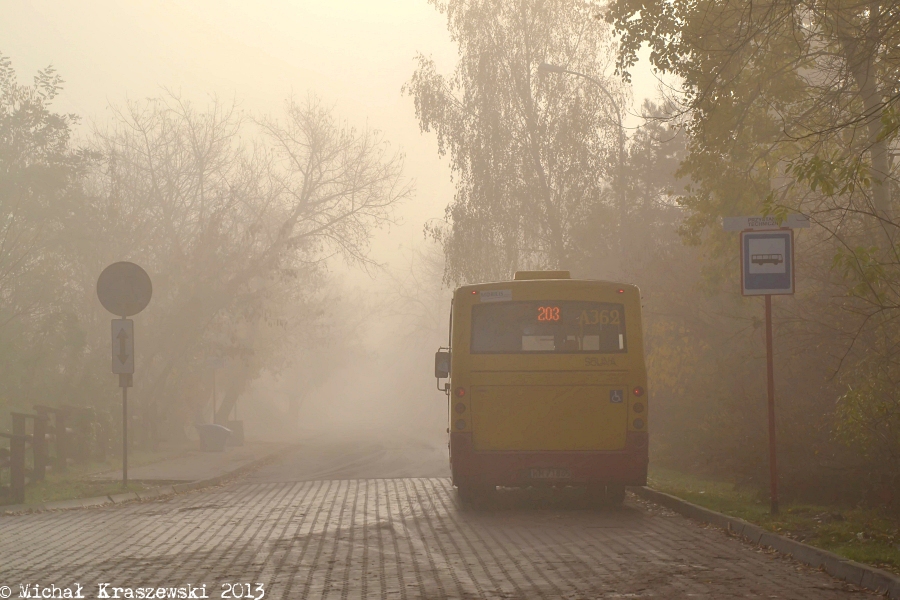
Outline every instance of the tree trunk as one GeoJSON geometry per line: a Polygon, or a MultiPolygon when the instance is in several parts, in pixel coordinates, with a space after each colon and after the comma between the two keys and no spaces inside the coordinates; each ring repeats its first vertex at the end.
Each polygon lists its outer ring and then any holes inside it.
{"type": "Polygon", "coordinates": [[[858,94],[863,103],[864,109],[865,125],[867,129],[867,149],[871,162],[872,192],[872,207],[876,217],[880,220],[880,229],[888,233],[888,241],[892,244],[893,232],[892,218],[893,214],[889,177],[890,173],[888,148],[885,140],[881,138],[884,107],[883,95],[878,84],[875,60],[880,39],[880,33],[877,26],[880,20],[880,4],[872,1],[866,27],[855,25],[847,16],[839,12],[835,22],[844,52],[844,56],[850,72],[857,86],[858,94]]]}
{"type": "Polygon", "coordinates": [[[225,425],[241,394],[245,391],[250,380],[250,369],[243,361],[237,360],[234,367],[225,370],[226,376],[224,377],[223,388],[225,392],[217,408],[215,422],[225,425]]]}

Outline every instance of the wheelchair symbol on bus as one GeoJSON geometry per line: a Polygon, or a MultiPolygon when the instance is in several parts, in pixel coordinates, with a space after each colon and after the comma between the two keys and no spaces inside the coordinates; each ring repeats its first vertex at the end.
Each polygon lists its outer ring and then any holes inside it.
{"type": "Polygon", "coordinates": [[[610,403],[622,403],[624,398],[624,390],[610,390],[610,403]]]}

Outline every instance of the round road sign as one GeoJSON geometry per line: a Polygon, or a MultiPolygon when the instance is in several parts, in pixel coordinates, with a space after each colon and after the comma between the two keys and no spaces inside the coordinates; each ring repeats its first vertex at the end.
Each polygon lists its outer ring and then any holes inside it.
{"type": "Polygon", "coordinates": [[[123,318],[134,315],[142,311],[148,304],[152,295],[152,286],[150,278],[144,269],[133,263],[124,261],[111,264],[102,271],[97,282],[97,295],[102,305],[110,312],[123,318]]]}

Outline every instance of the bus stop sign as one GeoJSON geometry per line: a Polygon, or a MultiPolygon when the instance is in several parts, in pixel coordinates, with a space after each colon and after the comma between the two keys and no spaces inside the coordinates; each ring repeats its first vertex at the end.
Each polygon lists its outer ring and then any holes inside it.
{"type": "Polygon", "coordinates": [[[788,295],[794,293],[794,249],[792,229],[779,229],[775,230],[743,231],[741,235],[742,294],[746,296],[761,295],[788,295]]]}

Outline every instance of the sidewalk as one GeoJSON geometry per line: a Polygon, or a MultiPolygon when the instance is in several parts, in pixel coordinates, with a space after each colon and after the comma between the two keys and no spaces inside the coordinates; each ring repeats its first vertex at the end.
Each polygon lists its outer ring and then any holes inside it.
{"type": "MultiPolygon", "coordinates": [[[[224,452],[206,452],[198,450],[188,450],[180,456],[163,461],[129,469],[129,481],[148,483],[169,484],[197,481],[223,477],[240,470],[256,462],[278,453],[289,445],[284,443],[247,441],[242,447],[226,447],[224,452]]],[[[120,481],[122,477],[121,469],[97,474],[89,478],[95,481],[120,481]]]]}
{"type": "MultiPolygon", "coordinates": [[[[106,495],[59,500],[37,504],[0,505],[0,515],[95,507],[111,504],[153,499],[218,485],[231,478],[248,471],[279,455],[293,445],[286,443],[247,441],[243,447],[228,447],[222,452],[205,452],[193,449],[186,449],[169,458],[129,469],[129,486],[137,483],[139,489],[106,495]]],[[[121,469],[87,475],[85,480],[97,484],[114,484],[122,479],[121,469]]]]}

